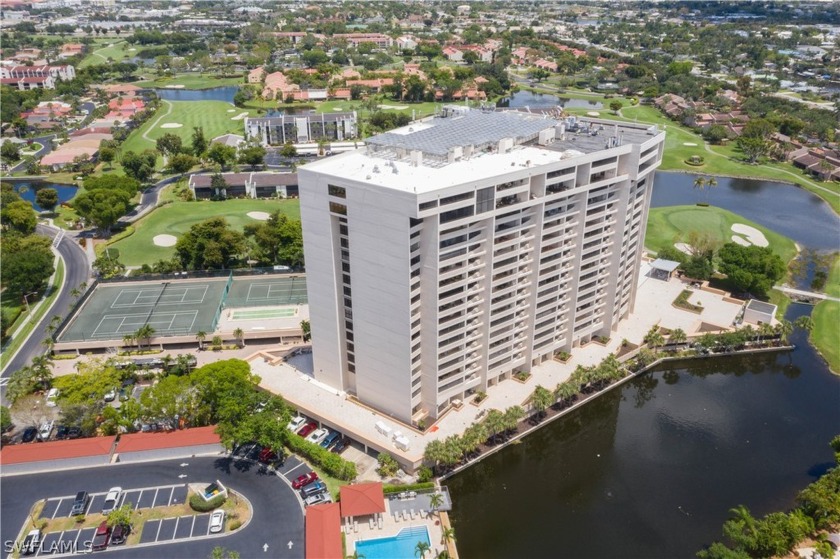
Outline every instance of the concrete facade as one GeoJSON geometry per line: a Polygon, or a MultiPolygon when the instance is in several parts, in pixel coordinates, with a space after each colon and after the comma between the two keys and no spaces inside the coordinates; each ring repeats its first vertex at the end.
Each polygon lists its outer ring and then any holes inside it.
{"type": "Polygon", "coordinates": [[[434,418],[476,391],[488,391],[500,382],[598,336],[608,337],[633,308],[654,171],[661,161],[665,134],[653,128],[571,118],[562,121],[524,113],[457,110],[369,139],[365,149],[317,161],[300,169],[301,213],[308,275],[320,279],[308,283],[315,378],[406,424],[434,418]]]}

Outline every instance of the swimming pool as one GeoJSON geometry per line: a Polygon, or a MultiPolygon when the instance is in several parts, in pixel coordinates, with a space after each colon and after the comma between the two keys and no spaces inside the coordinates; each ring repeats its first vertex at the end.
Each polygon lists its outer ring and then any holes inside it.
{"type": "Polygon", "coordinates": [[[403,528],[396,536],[361,541],[357,542],[355,548],[359,556],[363,556],[367,559],[416,559],[415,549],[418,542],[430,544],[430,540],[427,528],[423,526],[403,528]]]}

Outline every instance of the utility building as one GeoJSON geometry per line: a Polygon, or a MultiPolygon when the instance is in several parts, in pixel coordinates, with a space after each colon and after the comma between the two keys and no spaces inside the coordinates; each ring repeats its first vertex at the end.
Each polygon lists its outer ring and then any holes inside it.
{"type": "Polygon", "coordinates": [[[498,383],[597,336],[606,336],[632,311],[655,169],[661,162],[665,134],[655,127],[573,118],[558,120],[535,114],[447,107],[442,114],[369,139],[365,148],[320,160],[298,169],[316,380],[352,394],[365,404],[407,424],[434,418],[475,391],[504,390],[498,383]]]}

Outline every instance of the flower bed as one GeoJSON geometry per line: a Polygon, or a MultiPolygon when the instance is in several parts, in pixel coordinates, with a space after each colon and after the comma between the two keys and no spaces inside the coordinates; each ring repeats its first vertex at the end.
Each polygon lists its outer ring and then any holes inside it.
{"type": "Polygon", "coordinates": [[[678,308],[692,312],[697,314],[701,314],[703,310],[702,306],[693,304],[688,302],[688,298],[692,295],[693,292],[689,290],[683,290],[674,301],[672,305],[678,308]]]}

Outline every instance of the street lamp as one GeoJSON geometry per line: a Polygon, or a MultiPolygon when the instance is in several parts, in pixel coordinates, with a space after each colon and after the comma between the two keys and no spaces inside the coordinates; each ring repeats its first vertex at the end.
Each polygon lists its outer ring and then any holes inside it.
{"type": "Polygon", "coordinates": [[[24,298],[27,310],[27,314],[31,317],[31,310],[28,301],[28,296],[30,295],[37,294],[37,291],[33,292],[31,292],[23,295],[24,298]]]}

